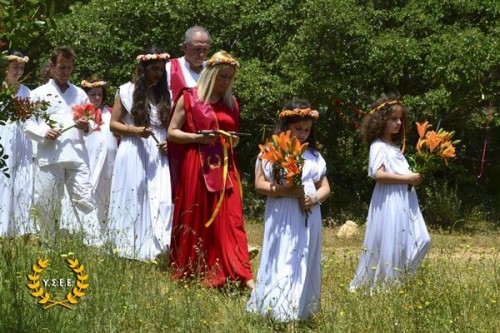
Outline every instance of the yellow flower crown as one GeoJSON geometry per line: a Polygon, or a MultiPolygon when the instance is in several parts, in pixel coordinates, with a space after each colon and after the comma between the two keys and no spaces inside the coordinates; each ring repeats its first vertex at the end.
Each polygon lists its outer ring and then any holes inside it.
{"type": "Polygon", "coordinates": [[[391,100],[382,103],[376,107],[370,110],[369,113],[372,113],[377,111],[385,107],[386,106],[397,104],[401,104],[402,103],[398,100],[391,100]]]}
{"type": "Polygon", "coordinates": [[[222,58],[217,58],[215,59],[211,59],[205,62],[205,65],[209,67],[216,66],[214,65],[227,64],[232,66],[239,67],[240,66],[239,62],[235,60],[226,59],[222,58]]]}
{"type": "Polygon", "coordinates": [[[5,58],[9,61],[15,61],[21,63],[28,63],[29,61],[29,57],[25,56],[24,57],[20,57],[16,55],[6,55],[5,58]]]}
{"type": "Polygon", "coordinates": [[[137,56],[136,59],[138,62],[154,60],[168,60],[170,59],[170,55],[167,53],[163,53],[159,54],[142,54],[137,56]]]}
{"type": "Polygon", "coordinates": [[[87,80],[83,80],[81,83],[81,86],[87,88],[103,87],[108,84],[107,83],[106,81],[102,81],[88,82],[87,80]]]}
{"type": "Polygon", "coordinates": [[[315,119],[315,120],[319,118],[319,112],[310,108],[301,109],[297,108],[296,109],[290,110],[285,109],[281,111],[279,115],[279,119],[283,119],[283,118],[296,116],[305,117],[309,117],[315,119]]]}

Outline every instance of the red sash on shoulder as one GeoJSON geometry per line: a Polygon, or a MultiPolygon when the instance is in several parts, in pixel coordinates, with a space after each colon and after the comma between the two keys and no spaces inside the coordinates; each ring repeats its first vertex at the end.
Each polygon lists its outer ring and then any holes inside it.
{"type": "MultiPolygon", "coordinates": [[[[211,192],[215,192],[222,191],[224,184],[226,189],[232,187],[231,181],[224,182],[224,154],[222,141],[218,140],[213,145],[197,144],[205,182],[207,190],[211,192]]],[[[218,130],[219,128],[215,112],[210,105],[200,101],[198,97],[196,88],[183,90],[186,117],[186,121],[191,122],[195,131],[208,130],[218,130]]]]}
{"type": "Polygon", "coordinates": [[[180,62],[178,58],[175,58],[170,61],[171,66],[170,77],[170,88],[172,92],[172,101],[176,101],[180,94],[181,90],[187,86],[181,66],[180,62]]]}

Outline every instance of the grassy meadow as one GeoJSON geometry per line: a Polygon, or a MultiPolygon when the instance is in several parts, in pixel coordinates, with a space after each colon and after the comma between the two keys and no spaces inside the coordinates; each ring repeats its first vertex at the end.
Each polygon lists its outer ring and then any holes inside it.
{"type": "MultiPolygon", "coordinates": [[[[432,246],[425,261],[415,276],[402,287],[370,296],[363,292],[349,293],[348,285],[353,276],[362,244],[362,235],[350,240],[338,239],[334,228],[325,228],[323,234],[322,310],[309,321],[283,324],[255,315],[248,315],[244,309],[250,293],[233,286],[220,290],[206,289],[194,283],[181,283],[171,281],[161,262],[135,262],[119,258],[110,251],[85,247],[70,239],[64,239],[51,246],[41,246],[35,241],[22,238],[14,239],[0,239],[0,332],[246,332],[499,332],[500,325],[500,234],[475,235],[432,233],[432,246]],[[43,279],[75,279],[75,274],[66,263],[67,258],[77,259],[85,265],[82,274],[88,274],[88,288],[83,290],[86,294],[80,297],[70,310],[58,305],[45,309],[29,292],[27,274],[34,274],[32,267],[39,258],[50,258],[49,267],[38,275],[43,279]]],[[[261,245],[263,225],[258,223],[248,223],[247,228],[250,244],[261,245]]],[[[64,286],[47,286],[51,300],[64,300],[71,287],[64,286]]],[[[259,256],[252,261],[255,273],[257,269],[259,256]]]]}

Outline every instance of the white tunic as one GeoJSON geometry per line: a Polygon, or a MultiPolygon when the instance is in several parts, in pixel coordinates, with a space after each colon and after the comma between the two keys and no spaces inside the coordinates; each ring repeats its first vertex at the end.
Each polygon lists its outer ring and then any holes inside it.
{"type": "MultiPolygon", "coordinates": [[[[30,214],[33,196],[33,153],[31,140],[26,135],[23,130],[23,124],[17,121],[13,122],[8,121],[4,126],[0,126],[0,142],[4,149],[4,154],[10,156],[6,161],[10,177],[8,178],[0,173],[0,236],[11,236],[22,235],[28,233],[34,233],[35,229],[30,214]]],[[[22,98],[29,98],[30,92],[29,88],[21,84],[15,97],[22,98]]]]}
{"type": "MultiPolygon", "coordinates": [[[[26,121],[25,130],[29,137],[33,140],[37,142],[37,154],[39,167],[60,162],[82,162],[88,164],[88,154],[85,145],[83,132],[74,127],[66,131],[56,140],[48,140],[44,139],[46,132],[50,129],[49,125],[40,119],[31,118],[26,121]]],[[[74,125],[72,106],[88,103],[90,102],[85,92],[80,88],[68,82],[69,88],[62,92],[52,78],[49,82],[31,91],[30,98],[33,100],[44,100],[50,103],[47,113],[51,119],[57,123],[56,127],[65,128],[74,125]]]]}
{"type": "MultiPolygon", "coordinates": [[[[35,186],[34,203],[38,216],[38,225],[43,238],[49,239],[55,236],[58,228],[67,230],[72,233],[83,233],[85,244],[97,246],[102,245],[102,240],[90,180],[90,173],[88,165],[88,154],[85,144],[83,131],[73,127],[63,133],[55,140],[45,139],[45,134],[50,128],[49,123],[42,117],[32,117],[25,122],[25,131],[31,139],[37,142],[37,158],[38,166],[35,176],[35,186]],[[71,199],[70,209],[61,211],[61,202],[66,189],[71,199]],[[59,220],[58,225],[53,221],[59,220]]],[[[51,126],[63,129],[74,125],[72,106],[89,103],[89,99],[83,90],[68,82],[68,87],[63,93],[52,78],[48,83],[37,88],[30,93],[31,100],[42,100],[50,103],[46,113],[51,121],[56,122],[51,126]]],[[[91,123],[90,130],[94,129],[91,123]]]]}
{"type": "MultiPolygon", "coordinates": [[[[171,193],[169,165],[167,156],[160,153],[156,143],[152,137],[146,138],[124,135],[121,139],[117,152],[113,172],[109,213],[110,234],[121,255],[130,258],[144,260],[153,259],[162,252],[167,251],[170,243],[173,207],[171,193]]],[[[131,113],[134,85],[130,82],[121,86],[118,93],[125,111],[122,121],[128,125],[133,125],[133,119],[131,113]]],[[[151,105],[150,126],[159,142],[166,141],[166,130],[158,118],[156,107],[151,105]]]]}
{"type": "MultiPolygon", "coordinates": [[[[256,285],[247,304],[247,311],[268,315],[280,321],[285,321],[305,319],[318,310],[320,302],[321,268],[321,234],[322,228],[321,213],[319,205],[313,206],[307,220],[299,205],[297,198],[285,197],[272,197],[268,196],[266,204],[265,213],[265,226],[261,260],[256,281],[256,285]]],[[[326,164],[320,153],[309,149],[304,153],[305,163],[303,168],[302,181],[306,193],[316,193],[315,185],[326,172],[326,164]]],[[[262,165],[266,180],[273,182],[271,163],[263,161],[262,165]]]]}
{"type": "MultiPolygon", "coordinates": [[[[363,286],[373,288],[399,282],[404,276],[413,274],[425,256],[430,244],[430,238],[422,215],[420,210],[416,193],[414,189],[409,190],[408,184],[385,184],[377,181],[374,189],[369,209],[363,250],[355,276],[350,285],[351,290],[363,286]]],[[[373,178],[382,165],[387,172],[398,174],[407,174],[411,172],[409,165],[399,147],[381,140],[377,139],[370,146],[368,175],[373,178]]]]}

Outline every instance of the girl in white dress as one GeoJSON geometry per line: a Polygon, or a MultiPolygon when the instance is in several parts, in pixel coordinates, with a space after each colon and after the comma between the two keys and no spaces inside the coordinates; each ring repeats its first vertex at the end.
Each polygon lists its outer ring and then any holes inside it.
{"type": "Polygon", "coordinates": [[[121,137],[114,165],[109,212],[110,235],[121,255],[131,259],[146,260],[153,259],[159,254],[168,250],[171,233],[172,198],[171,193],[169,165],[167,156],[166,127],[171,106],[165,74],[165,64],[170,56],[155,48],[149,48],[145,54],[137,56],[138,64],[133,81],[120,86],[115,101],[111,118],[111,131],[121,137]]]}
{"type": "Polygon", "coordinates": [[[101,109],[102,113],[102,123],[98,129],[93,131],[91,134],[85,137],[85,142],[89,156],[89,166],[91,173],[91,181],[93,188],[96,203],[97,213],[100,222],[104,222],[107,217],[110,196],[111,182],[114,162],[118,145],[117,139],[110,130],[111,113],[111,109],[103,104],[107,97],[106,82],[97,76],[93,76],[87,80],[82,80],[81,85],[82,89],[86,92],[89,99],[95,108],[101,109]]]}
{"type": "Polygon", "coordinates": [[[366,287],[372,292],[378,288],[382,289],[392,284],[400,284],[405,277],[413,274],[425,256],[430,244],[430,238],[422,215],[420,210],[416,193],[409,185],[418,185],[422,179],[420,174],[412,172],[403,154],[404,146],[405,127],[407,115],[406,107],[397,98],[381,98],[373,105],[371,110],[363,121],[361,132],[365,140],[370,146],[368,176],[372,177],[376,182],[369,209],[363,250],[355,276],[350,285],[352,291],[360,287],[366,287]],[[403,148],[402,151],[394,142],[403,138],[403,148]]]}
{"type": "Polygon", "coordinates": [[[326,175],[326,164],[320,153],[315,148],[315,142],[312,130],[314,121],[320,116],[317,111],[310,109],[309,102],[299,99],[286,101],[276,128],[275,133],[291,130],[291,137],[295,136],[301,143],[308,142],[310,146],[303,155],[305,161],[302,172],[302,185],[286,186],[278,184],[274,181],[272,174],[272,163],[259,158],[256,165],[255,187],[257,192],[267,195],[265,214],[265,226],[261,260],[255,287],[247,304],[247,311],[259,313],[281,321],[303,320],[319,310],[321,277],[321,236],[322,226],[320,204],[330,195],[330,188],[326,175]],[[303,212],[310,211],[307,217],[303,212]]]}
{"type": "MultiPolygon", "coordinates": [[[[36,232],[32,218],[30,214],[33,196],[33,153],[31,140],[26,135],[23,130],[23,124],[18,120],[16,121],[8,120],[5,125],[0,126],[0,142],[4,149],[4,154],[8,155],[7,163],[9,178],[0,173],[0,236],[11,236],[22,235],[36,232]]],[[[25,99],[29,98],[30,89],[18,82],[24,72],[25,65],[30,59],[18,51],[9,50],[5,56],[8,62],[2,89],[8,86],[16,92],[16,98],[25,99]]]]}

